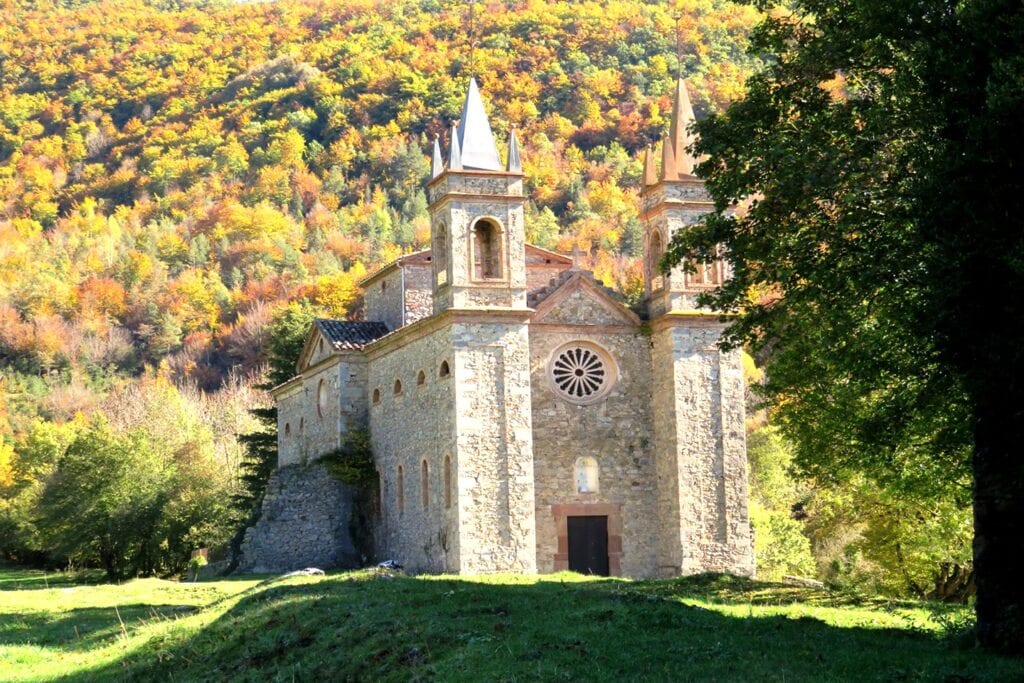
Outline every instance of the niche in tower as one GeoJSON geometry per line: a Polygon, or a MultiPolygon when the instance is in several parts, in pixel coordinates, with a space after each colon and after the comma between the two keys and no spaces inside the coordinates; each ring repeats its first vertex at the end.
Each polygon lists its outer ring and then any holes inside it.
{"type": "Polygon", "coordinates": [[[502,279],[502,242],[500,225],[492,219],[483,218],[479,220],[474,224],[472,236],[473,252],[472,256],[474,279],[481,280],[502,279]]]}

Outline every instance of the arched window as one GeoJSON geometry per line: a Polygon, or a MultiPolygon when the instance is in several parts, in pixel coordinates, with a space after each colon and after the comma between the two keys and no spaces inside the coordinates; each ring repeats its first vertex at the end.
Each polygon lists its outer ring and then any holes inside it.
{"type": "Polygon", "coordinates": [[[402,390],[402,384],[400,380],[396,379],[393,386],[393,394],[397,395],[401,394],[402,390]]]}
{"type": "Polygon", "coordinates": [[[416,384],[421,386],[425,384],[425,372],[421,370],[418,374],[417,377],[416,384]]]}
{"type": "Polygon", "coordinates": [[[429,504],[429,468],[426,459],[423,459],[421,463],[421,503],[423,508],[426,509],[429,504]]]}
{"type": "Polygon", "coordinates": [[[664,252],[664,244],[660,232],[654,231],[651,236],[649,253],[651,273],[651,290],[655,291],[663,287],[663,278],[659,266],[661,260],[664,252]]]}
{"type": "Polygon", "coordinates": [[[284,432],[286,437],[290,437],[291,433],[290,423],[285,423],[285,428],[284,432]]]}
{"type": "Polygon", "coordinates": [[[327,411],[327,393],[325,385],[325,380],[321,379],[318,384],[317,391],[317,412],[319,417],[323,418],[327,411]]]}
{"type": "Polygon", "coordinates": [[[481,219],[473,227],[473,256],[474,278],[479,279],[498,279],[502,277],[501,251],[502,251],[500,227],[493,221],[488,219],[481,219]]]}
{"type": "Polygon", "coordinates": [[[380,404],[380,392],[379,388],[375,388],[372,394],[372,400],[373,404],[380,404]]]}
{"type": "Polygon", "coordinates": [[[444,285],[448,282],[447,267],[447,257],[448,247],[447,230],[444,223],[439,223],[436,229],[433,252],[433,261],[435,265],[436,281],[438,286],[444,285]]]}
{"type": "Polygon", "coordinates": [[[448,361],[444,360],[440,365],[439,373],[439,377],[448,377],[450,374],[450,369],[448,361]]]}
{"type": "Polygon", "coordinates": [[[400,515],[404,512],[404,470],[402,465],[399,465],[397,471],[397,508],[400,515]]]}
{"type": "Polygon", "coordinates": [[[599,490],[599,467],[596,459],[588,456],[578,457],[575,463],[575,474],[576,488],[578,493],[597,493],[599,490]]]}
{"type": "Polygon", "coordinates": [[[322,353],[323,351],[323,339],[320,339],[318,343],[318,352],[322,353]]]}
{"type": "Polygon", "coordinates": [[[444,504],[446,509],[451,508],[452,496],[452,479],[451,456],[446,454],[444,460],[443,478],[444,498],[444,504]]]}

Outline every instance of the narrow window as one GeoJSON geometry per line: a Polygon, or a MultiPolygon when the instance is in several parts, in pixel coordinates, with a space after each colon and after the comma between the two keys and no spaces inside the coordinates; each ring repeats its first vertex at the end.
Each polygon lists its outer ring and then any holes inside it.
{"type": "Polygon", "coordinates": [[[285,423],[285,436],[288,437],[292,434],[291,433],[290,423],[285,423]]]}
{"type": "Polygon", "coordinates": [[[429,466],[425,458],[421,463],[421,503],[423,508],[426,509],[429,504],[429,466]]]}
{"type": "Polygon", "coordinates": [[[417,377],[416,383],[421,386],[425,384],[425,372],[421,370],[418,374],[417,377]]]}
{"type": "Polygon", "coordinates": [[[592,457],[585,456],[577,459],[575,465],[575,474],[577,493],[597,493],[599,489],[599,470],[597,460],[592,457]]]}
{"type": "Polygon", "coordinates": [[[400,515],[404,513],[404,471],[402,465],[399,465],[397,471],[397,508],[400,515]]]}
{"type": "Polygon", "coordinates": [[[323,341],[321,338],[318,343],[318,350],[321,354],[323,351],[323,341]]]}
{"type": "Polygon", "coordinates": [[[441,362],[439,373],[439,377],[448,377],[450,374],[450,370],[448,362],[446,360],[441,362]]]}
{"type": "Polygon", "coordinates": [[[379,404],[380,400],[380,392],[379,388],[375,388],[372,395],[372,400],[373,404],[379,404]]]}
{"type": "Polygon", "coordinates": [[[661,236],[659,232],[656,231],[652,233],[650,244],[650,253],[649,253],[651,273],[651,290],[655,291],[663,287],[663,278],[659,266],[663,253],[663,244],[661,236]]]}
{"type": "Polygon", "coordinates": [[[321,379],[318,384],[317,393],[317,412],[319,417],[322,419],[327,411],[327,393],[324,379],[321,379]]]}
{"type": "Polygon", "coordinates": [[[446,455],[444,461],[443,479],[444,495],[444,500],[445,508],[447,509],[451,507],[452,495],[452,483],[451,460],[450,455],[446,455]]]}
{"type": "Polygon", "coordinates": [[[301,419],[300,417],[299,429],[299,433],[300,435],[304,433],[304,417],[302,417],[301,419]]]}
{"type": "Polygon", "coordinates": [[[447,233],[445,223],[440,223],[437,228],[433,250],[436,276],[436,284],[439,286],[446,284],[448,280],[447,269],[447,233]]]}
{"type": "Polygon", "coordinates": [[[397,395],[401,394],[402,390],[402,384],[400,380],[396,378],[393,388],[393,394],[397,395]]]}
{"type": "Polygon", "coordinates": [[[501,233],[497,224],[489,220],[481,220],[476,223],[473,232],[473,246],[474,274],[477,279],[496,279],[502,277],[501,266],[501,233]]]}

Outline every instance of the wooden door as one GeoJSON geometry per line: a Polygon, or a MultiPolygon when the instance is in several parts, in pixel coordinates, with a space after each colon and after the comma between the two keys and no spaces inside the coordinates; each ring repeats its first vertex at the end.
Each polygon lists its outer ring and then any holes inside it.
{"type": "Polygon", "coordinates": [[[609,576],[608,537],[608,516],[568,516],[567,520],[568,542],[568,570],[586,574],[609,576]]]}

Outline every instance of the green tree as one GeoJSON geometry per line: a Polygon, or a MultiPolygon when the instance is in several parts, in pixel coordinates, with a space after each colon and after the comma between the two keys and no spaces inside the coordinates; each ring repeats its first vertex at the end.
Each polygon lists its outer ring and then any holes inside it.
{"type": "Polygon", "coordinates": [[[752,49],[772,55],[771,65],[748,81],[747,97],[698,125],[697,153],[709,155],[701,167],[718,212],[674,242],[667,260],[708,260],[716,244],[724,244],[736,276],[704,302],[740,314],[727,331],[726,344],[750,343],[758,352],[770,350],[766,391],[777,400],[775,418],[796,442],[798,462],[818,477],[859,471],[888,490],[940,495],[950,482],[973,481],[974,539],[978,635],[984,647],[1024,655],[1024,585],[1017,576],[1024,508],[1024,418],[1024,345],[1024,233],[1018,228],[1023,202],[1019,116],[1024,107],[1023,9],[1009,0],[945,2],[797,0],[783,8],[773,6],[753,38],[752,49]],[[734,216],[728,208],[753,197],[746,212],[734,216]]]}
{"type": "Polygon", "coordinates": [[[154,573],[158,568],[157,530],[173,473],[139,434],[129,438],[117,436],[104,420],[98,418],[73,440],[59,460],[55,471],[47,483],[39,504],[40,527],[50,552],[79,565],[101,564],[111,580],[119,580],[137,573],[154,573]]]}

